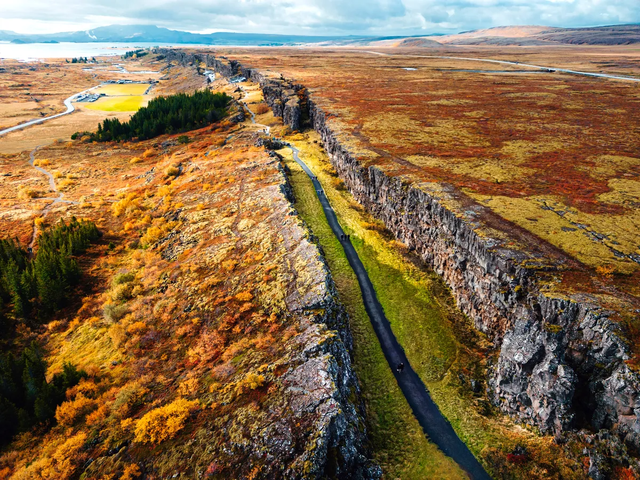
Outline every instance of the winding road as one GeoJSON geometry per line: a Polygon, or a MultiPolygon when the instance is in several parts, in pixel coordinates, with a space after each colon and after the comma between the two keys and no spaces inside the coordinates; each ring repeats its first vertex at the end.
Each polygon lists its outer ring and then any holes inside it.
{"type": "MultiPolygon", "coordinates": [[[[362,294],[364,305],[388,363],[393,372],[398,383],[413,412],[427,436],[435,444],[448,456],[452,458],[473,480],[487,480],[491,478],[441,413],[431,398],[425,385],[413,369],[402,347],[391,330],[390,322],[386,317],[367,272],[350,240],[340,225],[335,212],[329,202],[321,185],[311,170],[299,157],[299,149],[287,143],[292,150],[294,159],[311,179],[327,220],[336,238],[340,241],[350,265],[356,274],[362,294]],[[404,363],[404,371],[398,372],[396,368],[400,363],[404,363]]],[[[250,114],[252,123],[269,131],[269,127],[255,122],[255,116],[246,103],[242,103],[250,114]]],[[[246,98],[247,93],[241,86],[246,98]]]]}
{"type": "Polygon", "coordinates": [[[64,100],[64,105],[68,108],[65,112],[29,121],[6,129],[0,130],[0,136],[5,134],[25,128],[30,126],[39,124],[44,122],[50,120],[72,113],[76,109],[72,103],[73,99],[80,95],[84,94],[94,89],[99,87],[101,85],[98,85],[86,90],[73,95],[64,100]]]}
{"type": "Polygon", "coordinates": [[[527,68],[552,72],[558,72],[591,77],[640,82],[640,78],[599,73],[586,72],[567,69],[515,62],[511,61],[480,58],[448,56],[425,55],[395,54],[364,50],[352,50],[357,52],[383,56],[419,58],[449,59],[454,60],[484,62],[496,64],[511,65],[527,68]]]}

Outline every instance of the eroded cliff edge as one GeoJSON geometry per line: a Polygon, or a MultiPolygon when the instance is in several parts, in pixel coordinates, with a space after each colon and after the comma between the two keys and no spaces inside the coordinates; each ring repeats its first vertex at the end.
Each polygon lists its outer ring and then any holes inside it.
{"type": "Polygon", "coordinates": [[[227,77],[243,76],[260,84],[267,102],[291,129],[300,129],[303,117],[308,117],[310,124],[320,135],[333,164],[349,190],[364,207],[382,221],[392,233],[446,280],[462,311],[473,320],[477,328],[492,338],[499,354],[489,372],[488,385],[492,400],[500,409],[521,421],[536,426],[544,433],[560,434],[564,431],[587,424],[596,430],[610,429],[635,448],[640,448],[640,379],[627,363],[631,353],[619,323],[613,318],[617,312],[604,306],[595,295],[584,293],[564,293],[548,288],[545,282],[564,259],[548,259],[544,251],[510,247],[530,243],[525,232],[511,232],[510,236],[486,235],[485,221],[500,222],[490,210],[477,204],[470,204],[455,191],[442,185],[413,183],[406,179],[388,175],[379,167],[364,168],[347,146],[348,142],[337,133],[326,113],[310,98],[304,98],[304,87],[283,78],[274,78],[227,58],[171,52],[172,58],[186,64],[199,60],[227,77]]]}

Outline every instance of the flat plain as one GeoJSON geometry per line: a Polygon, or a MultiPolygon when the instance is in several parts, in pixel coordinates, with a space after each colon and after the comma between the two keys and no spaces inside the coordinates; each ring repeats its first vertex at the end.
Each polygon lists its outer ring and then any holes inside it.
{"type": "MultiPolygon", "coordinates": [[[[162,77],[158,63],[145,62],[122,71],[119,57],[99,57],[96,64],[71,64],[62,59],[52,59],[45,62],[24,63],[10,60],[4,61],[0,70],[0,130],[31,120],[65,112],[64,100],[76,94],[109,81],[126,80],[148,82],[162,77]]],[[[17,153],[56,141],[63,141],[78,131],[93,131],[106,116],[127,120],[136,111],[155,95],[153,88],[145,95],[151,83],[122,84],[105,84],[95,91],[108,95],[95,102],[75,103],[76,112],[46,122],[46,128],[30,127],[3,135],[0,144],[0,153],[17,153]]]]}

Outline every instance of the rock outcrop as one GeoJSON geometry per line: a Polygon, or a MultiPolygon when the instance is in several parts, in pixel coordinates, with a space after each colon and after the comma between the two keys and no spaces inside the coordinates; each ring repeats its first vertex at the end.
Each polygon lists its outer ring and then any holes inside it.
{"type": "MultiPolygon", "coordinates": [[[[277,361],[283,370],[277,384],[282,386],[282,395],[274,395],[268,411],[252,420],[252,429],[260,432],[248,442],[229,441],[223,449],[229,460],[246,457],[264,463],[261,474],[266,478],[343,478],[366,479],[379,477],[379,468],[368,459],[366,427],[358,382],[351,363],[352,340],[347,315],[339,301],[331,275],[317,246],[310,239],[308,233],[292,206],[293,193],[280,164],[272,160],[270,169],[279,168],[278,181],[268,201],[273,211],[273,225],[262,226],[277,232],[282,238],[282,250],[287,251],[280,275],[288,280],[281,291],[289,324],[299,332],[289,340],[280,340],[288,353],[277,361]]],[[[175,50],[164,49],[159,51],[169,61],[178,61],[183,67],[201,62],[228,76],[243,74],[235,62],[204,55],[194,55],[175,50]]],[[[182,232],[166,241],[162,251],[181,252],[179,245],[188,243],[182,232]]],[[[268,89],[269,81],[262,78],[264,86],[268,89]]],[[[285,111],[296,111],[292,106],[285,111]]],[[[272,248],[269,255],[276,256],[272,248]]],[[[270,140],[258,139],[269,144],[270,140]]],[[[254,163],[250,168],[260,167],[254,163]]]]}
{"type": "Polygon", "coordinates": [[[575,426],[576,416],[596,429],[613,429],[631,445],[640,449],[640,378],[625,362],[631,355],[618,324],[610,319],[611,313],[600,306],[595,298],[585,295],[556,298],[540,288],[539,275],[549,268],[538,255],[505,247],[506,242],[477,234],[478,217],[490,211],[476,204],[462,212],[449,208],[447,200],[455,196],[455,192],[412,183],[387,174],[379,167],[364,168],[330,127],[325,112],[310,98],[304,100],[309,112],[304,112],[300,101],[293,98],[303,87],[282,78],[266,78],[258,71],[225,59],[217,71],[227,76],[241,74],[261,85],[266,101],[291,129],[300,128],[300,118],[307,114],[312,126],[321,136],[332,163],[349,190],[360,203],[445,280],[451,288],[460,309],[473,320],[477,328],[493,339],[499,354],[489,373],[490,396],[500,409],[521,421],[536,426],[544,433],[559,433],[575,426]]]}
{"type": "Polygon", "coordinates": [[[266,76],[256,69],[246,68],[236,61],[221,57],[216,57],[210,54],[193,54],[173,49],[155,49],[153,53],[162,54],[167,62],[175,61],[182,66],[197,66],[198,62],[213,69],[218,73],[228,78],[242,76],[259,84],[262,90],[265,101],[273,111],[274,115],[283,118],[284,124],[295,130],[300,130],[302,123],[302,113],[301,100],[304,90],[302,86],[289,81],[281,77],[275,78],[266,76]]]}
{"type": "Polygon", "coordinates": [[[590,298],[576,296],[568,299],[553,298],[540,290],[537,279],[539,259],[523,251],[504,248],[499,242],[476,234],[474,220],[481,212],[479,206],[466,218],[443,206],[447,192],[431,192],[428,187],[403,182],[401,178],[388,176],[377,167],[364,168],[341,144],[326,122],[326,115],[310,100],[310,116],[315,130],[319,132],[333,164],[355,198],[442,277],[451,288],[460,309],[473,320],[477,328],[492,338],[500,352],[489,378],[490,392],[494,402],[500,409],[522,421],[537,426],[543,433],[558,433],[573,426],[574,415],[579,412],[595,429],[616,427],[623,438],[636,447],[640,446],[640,380],[625,362],[629,357],[629,350],[622,337],[619,325],[609,319],[610,314],[590,298]]]}

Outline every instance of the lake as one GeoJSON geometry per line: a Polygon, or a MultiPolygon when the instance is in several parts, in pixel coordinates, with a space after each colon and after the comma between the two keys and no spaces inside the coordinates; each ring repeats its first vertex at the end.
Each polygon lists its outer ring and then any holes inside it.
{"type": "Polygon", "coordinates": [[[127,51],[140,48],[145,48],[157,46],[172,46],[167,44],[149,43],[142,42],[136,43],[60,43],[54,44],[44,43],[22,44],[14,44],[6,42],[0,42],[0,58],[9,59],[15,59],[25,61],[33,61],[41,59],[56,58],[92,57],[103,56],[121,55],[127,51]]]}

